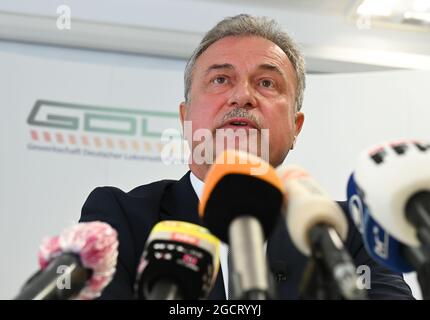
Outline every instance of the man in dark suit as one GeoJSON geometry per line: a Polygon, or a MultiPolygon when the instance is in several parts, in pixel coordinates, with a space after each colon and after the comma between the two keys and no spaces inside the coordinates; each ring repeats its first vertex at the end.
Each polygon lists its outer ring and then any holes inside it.
{"type": "MultiPolygon", "coordinates": [[[[110,299],[133,298],[133,286],[139,261],[147,238],[153,226],[161,220],[180,220],[201,224],[197,208],[203,182],[213,160],[225,145],[241,150],[244,145],[275,167],[282,163],[293,146],[304,122],[304,116],[301,110],[305,81],[304,60],[294,41],[272,20],[240,15],[222,21],[207,33],[190,59],[185,70],[185,101],[180,104],[180,119],[184,127],[188,124],[192,128],[186,136],[191,149],[190,171],[179,181],[165,180],[138,187],[127,193],[112,187],[97,188],[92,192],[83,206],[81,221],[101,220],[110,223],[119,233],[119,256],[117,270],[113,280],[103,293],[101,298],[110,299]],[[257,138],[251,146],[250,133],[255,133],[257,138]],[[242,129],[250,135],[237,135],[242,129]],[[209,137],[201,142],[201,136],[209,137]],[[269,133],[266,141],[264,132],[269,133]]],[[[299,299],[299,285],[307,259],[296,250],[290,239],[284,223],[280,221],[267,243],[267,256],[271,270],[275,276],[280,299],[299,299]]],[[[345,203],[341,203],[349,222],[349,233],[345,244],[357,265],[367,265],[371,270],[370,299],[411,299],[411,292],[400,274],[393,273],[379,266],[368,257],[359,234],[351,222],[345,203]]],[[[227,268],[223,267],[217,278],[216,284],[209,298],[218,299],[226,298],[227,268]]]]}

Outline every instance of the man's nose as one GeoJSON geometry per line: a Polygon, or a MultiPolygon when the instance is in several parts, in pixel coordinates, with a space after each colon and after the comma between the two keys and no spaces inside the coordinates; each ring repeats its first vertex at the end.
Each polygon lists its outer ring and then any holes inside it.
{"type": "Polygon", "coordinates": [[[254,90],[248,81],[241,81],[235,85],[231,93],[231,95],[228,101],[228,105],[234,107],[245,107],[254,108],[256,105],[256,101],[255,94],[254,90]]]}

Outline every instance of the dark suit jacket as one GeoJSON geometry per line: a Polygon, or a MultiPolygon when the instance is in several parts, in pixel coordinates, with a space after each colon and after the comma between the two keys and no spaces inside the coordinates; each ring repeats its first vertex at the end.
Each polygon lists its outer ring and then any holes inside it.
{"type": "MultiPolygon", "coordinates": [[[[117,230],[119,238],[119,255],[116,273],[112,281],[103,292],[101,299],[133,299],[133,286],[137,267],[147,238],[153,226],[161,220],[179,220],[203,225],[198,215],[198,198],[191,184],[189,172],[178,181],[172,180],[163,180],[138,187],[127,193],[113,187],[99,187],[94,190],[83,205],[80,222],[97,221],[103,221],[108,223],[117,230]]],[[[267,250],[269,265],[277,280],[277,288],[280,299],[299,299],[299,284],[308,258],[302,255],[294,246],[290,238],[284,223],[280,221],[268,241],[267,250]]],[[[413,299],[409,286],[405,283],[401,274],[394,273],[378,265],[368,256],[363,245],[360,235],[347,214],[349,225],[349,232],[345,245],[357,265],[368,265],[371,269],[371,288],[368,292],[370,299],[413,299]]],[[[211,299],[225,299],[225,294],[221,271],[219,273],[216,283],[209,297],[211,299]]],[[[346,213],[347,208],[346,203],[339,202],[346,213]]]]}

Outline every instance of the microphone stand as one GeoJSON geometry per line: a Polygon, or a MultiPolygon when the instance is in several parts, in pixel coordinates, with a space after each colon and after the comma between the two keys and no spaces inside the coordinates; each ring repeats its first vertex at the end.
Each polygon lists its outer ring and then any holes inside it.
{"type": "Polygon", "coordinates": [[[301,282],[299,290],[300,298],[306,300],[340,300],[341,296],[337,287],[332,278],[330,273],[327,269],[321,257],[313,256],[309,260],[304,272],[301,282]]]}
{"type": "Polygon", "coordinates": [[[77,295],[85,286],[88,279],[90,278],[92,271],[85,268],[84,267],[81,262],[79,256],[69,253],[64,253],[56,258],[49,264],[45,270],[40,270],[29,279],[14,300],[64,300],[71,299],[77,295]],[[58,281],[69,277],[70,286],[60,287],[58,281]],[[60,267],[67,267],[62,275],[59,274],[60,267]]]}
{"type": "Polygon", "coordinates": [[[148,297],[148,300],[184,300],[179,288],[175,282],[169,281],[165,279],[162,279],[155,283],[148,297]]]}
{"type": "Polygon", "coordinates": [[[252,216],[241,216],[233,220],[229,228],[229,236],[231,251],[231,265],[230,265],[232,277],[232,290],[234,299],[251,300],[266,300],[270,298],[270,288],[268,270],[263,249],[264,237],[262,227],[256,218],[252,216]]]}
{"type": "Polygon", "coordinates": [[[408,262],[409,261],[417,272],[417,278],[421,289],[423,300],[430,300],[430,252],[426,246],[422,246],[418,248],[404,246],[402,248],[403,254],[408,262]]]}
{"type": "MultiPolygon", "coordinates": [[[[312,254],[313,264],[309,265],[315,276],[309,276],[310,278],[308,286],[312,284],[317,291],[319,296],[323,299],[336,299],[343,298],[351,300],[363,300],[367,299],[367,294],[356,286],[356,281],[355,266],[351,258],[343,246],[342,241],[335,230],[331,227],[323,224],[319,224],[312,227],[309,232],[309,238],[312,254]]],[[[308,290],[313,289],[308,287],[308,290]]]]}

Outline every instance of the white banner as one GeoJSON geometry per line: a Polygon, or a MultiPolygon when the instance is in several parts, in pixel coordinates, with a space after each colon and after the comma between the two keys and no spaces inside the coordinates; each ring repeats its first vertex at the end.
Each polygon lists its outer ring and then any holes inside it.
{"type": "Polygon", "coordinates": [[[160,161],[161,133],[168,128],[181,129],[178,117],[178,105],[182,98],[183,61],[136,57],[127,55],[92,53],[80,51],[0,43],[0,104],[3,115],[0,119],[1,141],[0,178],[0,225],[2,260],[0,269],[1,279],[0,298],[12,298],[26,278],[37,269],[37,255],[38,246],[44,236],[58,234],[64,227],[77,222],[82,205],[91,190],[98,186],[113,185],[128,191],[137,186],[164,178],[178,179],[187,171],[187,165],[165,165],[160,161]]]}

